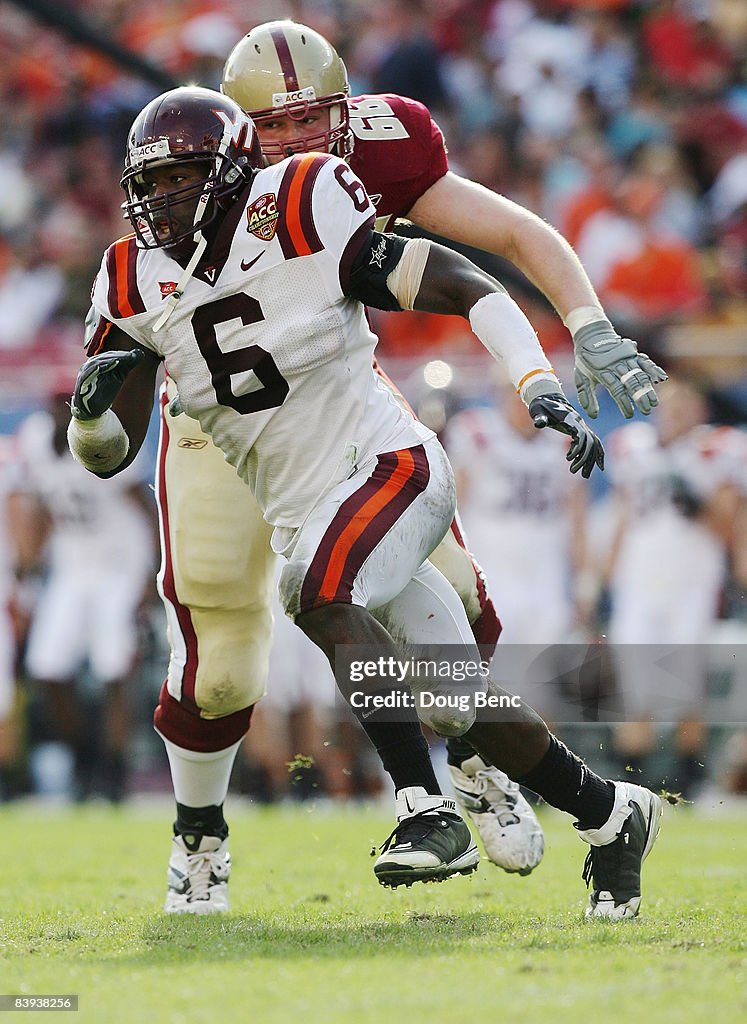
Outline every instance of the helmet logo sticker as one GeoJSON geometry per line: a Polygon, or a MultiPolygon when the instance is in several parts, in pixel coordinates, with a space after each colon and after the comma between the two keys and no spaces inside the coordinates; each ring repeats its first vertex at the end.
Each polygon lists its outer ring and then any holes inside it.
{"type": "Polygon", "coordinates": [[[304,88],[282,93],[274,93],[272,96],[272,104],[273,108],[278,108],[283,107],[287,104],[301,102],[314,102],[316,99],[316,92],[314,86],[309,86],[304,88]]]}
{"type": "Polygon", "coordinates": [[[146,160],[155,159],[163,159],[171,156],[170,141],[168,138],[162,138],[155,141],[136,147],[132,147],[130,153],[130,159],[132,164],[140,164],[146,160]]]}
{"type": "Polygon", "coordinates": [[[264,241],[269,241],[273,239],[276,232],[279,213],[275,194],[263,194],[247,207],[247,230],[254,235],[264,241]]]}

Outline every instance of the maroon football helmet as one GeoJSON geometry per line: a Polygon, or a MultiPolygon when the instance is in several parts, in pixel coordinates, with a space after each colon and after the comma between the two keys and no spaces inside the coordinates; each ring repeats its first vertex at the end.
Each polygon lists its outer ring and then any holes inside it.
{"type": "Polygon", "coordinates": [[[121,182],[127,198],[123,208],[134,229],[140,244],[147,248],[171,247],[189,238],[218,217],[265,163],[253,120],[230,98],[214,91],[198,87],[180,87],[156,97],[138,115],[129,131],[124,173],[121,182]],[[194,162],[201,162],[205,172],[196,182],[193,178],[187,184],[156,195],[145,175],[149,170],[194,162]]]}

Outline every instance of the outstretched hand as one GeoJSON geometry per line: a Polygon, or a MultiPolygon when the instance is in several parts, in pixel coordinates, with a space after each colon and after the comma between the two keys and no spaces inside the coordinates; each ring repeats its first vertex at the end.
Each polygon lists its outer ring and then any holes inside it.
{"type": "Polygon", "coordinates": [[[529,412],[537,429],[548,427],[572,437],[572,441],[565,459],[571,463],[570,468],[571,474],[581,470],[583,478],[588,478],[596,465],[602,472],[604,468],[604,449],[601,441],[561,393],[538,396],[529,403],[529,412]]]}
{"type": "Polygon", "coordinates": [[[110,408],[129,373],[141,362],[145,354],[140,348],[127,351],[112,351],[93,356],[86,361],[78,372],[71,402],[71,411],[74,418],[84,421],[94,419],[102,415],[110,408]]]}
{"type": "Polygon", "coordinates": [[[667,380],[667,374],[644,353],[640,353],[634,340],[620,337],[608,321],[599,321],[582,327],[574,333],[575,373],[574,381],[580,404],[592,419],[597,417],[600,408],[594,388],[600,384],[608,391],[625,418],[632,418],[636,409],[647,416],[659,402],[654,386],[667,380]]]}

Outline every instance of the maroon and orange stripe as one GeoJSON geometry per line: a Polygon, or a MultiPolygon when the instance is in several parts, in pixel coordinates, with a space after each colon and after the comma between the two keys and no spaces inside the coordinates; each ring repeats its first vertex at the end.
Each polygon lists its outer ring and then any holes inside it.
{"type": "Polygon", "coordinates": [[[278,205],[280,216],[277,233],[285,259],[309,255],[320,251],[324,248],[318,235],[313,220],[311,196],[315,180],[322,166],[329,157],[325,154],[316,154],[310,153],[293,157],[289,162],[284,174],[278,193],[278,205]]]}
{"type": "Polygon", "coordinates": [[[301,591],[300,611],[304,612],[333,602],[350,603],[355,579],[366,559],[404,512],[427,485],[430,473],[425,449],[421,446],[378,455],[376,468],[366,482],[342,504],[326,531],[307,571],[301,591]]]}
{"type": "Polygon", "coordinates": [[[135,235],[133,234],[119,239],[108,248],[106,262],[109,280],[108,297],[109,307],[115,319],[127,318],[145,311],[145,306],[138,287],[136,268],[138,252],[135,235]]]}

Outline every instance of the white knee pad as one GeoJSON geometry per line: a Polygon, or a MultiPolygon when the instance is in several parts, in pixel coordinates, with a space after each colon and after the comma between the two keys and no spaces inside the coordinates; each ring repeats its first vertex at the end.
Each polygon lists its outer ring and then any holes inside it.
{"type": "MultiPolygon", "coordinates": [[[[204,718],[212,719],[226,716],[256,703],[265,694],[268,671],[272,631],[272,616],[270,608],[227,610],[208,609],[192,609],[192,620],[197,641],[198,659],[195,682],[194,699],[204,718]]],[[[173,652],[169,673],[169,690],[176,699],[180,698],[182,691],[183,666],[173,652]]]]}
{"type": "Polygon", "coordinates": [[[418,703],[418,715],[421,721],[439,735],[447,737],[458,737],[464,735],[474,724],[476,714],[472,696],[464,692],[440,692],[436,690],[431,690],[416,696],[418,703]],[[425,705],[433,699],[433,704],[425,705]]]}

